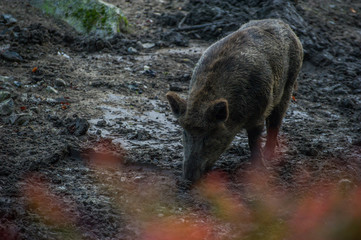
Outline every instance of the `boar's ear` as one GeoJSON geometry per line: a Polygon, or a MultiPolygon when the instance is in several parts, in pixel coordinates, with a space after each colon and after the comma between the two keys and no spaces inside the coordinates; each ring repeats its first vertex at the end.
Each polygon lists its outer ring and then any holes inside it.
{"type": "Polygon", "coordinates": [[[228,101],[225,99],[220,99],[213,101],[211,105],[207,110],[207,116],[210,121],[223,122],[227,120],[229,115],[228,105],[228,101]]]}
{"type": "Polygon", "coordinates": [[[172,111],[176,118],[177,118],[184,114],[186,110],[186,102],[185,100],[180,98],[176,93],[172,92],[168,92],[166,95],[167,98],[171,107],[172,111]]]}

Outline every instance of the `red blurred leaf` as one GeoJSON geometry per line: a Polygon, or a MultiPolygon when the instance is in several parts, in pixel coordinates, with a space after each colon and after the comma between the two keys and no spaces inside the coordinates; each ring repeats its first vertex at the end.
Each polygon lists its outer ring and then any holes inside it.
{"type": "Polygon", "coordinates": [[[56,225],[65,225],[70,224],[75,222],[74,216],[67,212],[66,209],[73,208],[69,202],[59,196],[57,196],[50,191],[48,185],[35,176],[32,176],[27,179],[26,184],[23,188],[23,194],[28,202],[31,209],[34,211],[45,220],[45,222],[56,225]]]}
{"type": "Polygon", "coordinates": [[[216,238],[210,237],[209,234],[210,230],[215,226],[204,225],[206,224],[199,225],[195,220],[189,220],[182,222],[174,218],[166,219],[158,221],[151,222],[146,228],[142,238],[140,239],[147,240],[207,240],[211,240],[216,238]]]}
{"type": "Polygon", "coordinates": [[[32,70],[32,73],[34,73],[38,71],[38,67],[34,67],[32,70]]]}
{"type": "Polygon", "coordinates": [[[22,106],[21,105],[20,110],[25,111],[27,109],[26,106],[22,106]]]}

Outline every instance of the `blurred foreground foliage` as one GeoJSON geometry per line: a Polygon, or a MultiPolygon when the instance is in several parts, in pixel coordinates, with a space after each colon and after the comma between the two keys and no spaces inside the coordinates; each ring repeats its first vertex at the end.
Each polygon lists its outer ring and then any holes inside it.
{"type": "MultiPolygon", "coordinates": [[[[122,169],[122,159],[111,154],[92,154],[89,166],[93,171],[95,179],[103,186],[108,186],[104,190],[106,194],[112,196],[114,207],[127,216],[130,224],[136,225],[139,234],[138,239],[145,240],[176,240],[180,239],[195,240],[278,240],[282,239],[289,240],[357,240],[361,239],[361,189],[349,180],[345,179],[335,183],[323,182],[316,184],[299,194],[295,188],[291,193],[274,184],[274,177],[268,172],[251,172],[237,181],[242,182],[241,189],[234,189],[234,184],[228,179],[226,174],[215,172],[209,174],[188,192],[176,193],[176,180],[171,177],[161,177],[154,173],[153,178],[146,179],[144,172],[134,172],[129,175],[129,171],[122,169]],[[182,201],[177,200],[177,194],[189,194],[197,204],[208,206],[203,208],[185,206],[182,201]],[[140,176],[145,178],[141,181],[137,180],[140,176]],[[116,172],[113,178],[109,176],[116,172]]],[[[60,235],[76,237],[81,238],[82,232],[76,216],[72,215],[77,209],[76,203],[61,196],[57,196],[51,191],[48,183],[35,176],[26,180],[23,190],[24,197],[28,203],[28,209],[39,216],[43,223],[57,229],[60,235]]]]}

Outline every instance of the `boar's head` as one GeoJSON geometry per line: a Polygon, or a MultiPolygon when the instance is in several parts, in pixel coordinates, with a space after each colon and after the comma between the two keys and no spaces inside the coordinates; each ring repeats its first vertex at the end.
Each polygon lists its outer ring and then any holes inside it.
{"type": "Polygon", "coordinates": [[[214,163],[225,150],[234,137],[233,135],[229,133],[225,124],[229,115],[228,104],[227,100],[222,98],[212,101],[199,103],[192,101],[187,102],[183,99],[173,92],[168,92],[166,96],[170,104],[173,113],[184,130],[183,133],[184,158],[183,163],[183,176],[184,178],[193,182],[199,180],[204,173],[211,169],[214,163]]]}

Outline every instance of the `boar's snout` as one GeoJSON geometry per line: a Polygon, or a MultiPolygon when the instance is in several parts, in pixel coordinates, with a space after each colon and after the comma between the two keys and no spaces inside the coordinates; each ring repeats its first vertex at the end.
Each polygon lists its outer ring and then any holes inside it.
{"type": "Polygon", "coordinates": [[[202,168],[202,160],[198,158],[194,157],[189,157],[191,158],[185,158],[183,164],[183,178],[192,182],[193,183],[197,181],[202,177],[205,172],[205,170],[206,169],[202,168]]]}
{"type": "Polygon", "coordinates": [[[204,149],[204,140],[200,137],[195,137],[190,134],[185,130],[183,133],[184,156],[183,165],[183,178],[192,182],[195,182],[200,179],[204,172],[204,160],[206,160],[202,158],[202,152],[204,149]]]}

